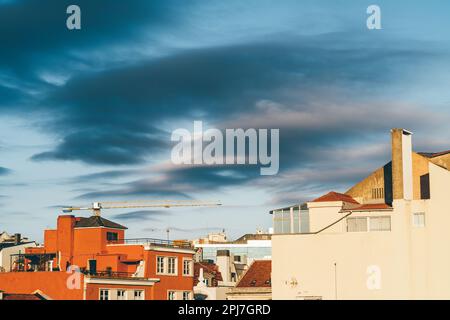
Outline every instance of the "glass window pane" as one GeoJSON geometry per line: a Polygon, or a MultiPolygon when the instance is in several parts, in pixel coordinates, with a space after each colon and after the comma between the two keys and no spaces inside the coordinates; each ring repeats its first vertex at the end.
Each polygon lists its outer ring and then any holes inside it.
{"type": "Polygon", "coordinates": [[[385,216],[383,217],[370,217],[370,231],[390,231],[391,229],[391,220],[389,216],[385,216]]]}
{"type": "Polygon", "coordinates": [[[363,232],[367,231],[367,218],[365,217],[350,217],[352,218],[347,218],[347,231],[350,232],[363,232]]]}

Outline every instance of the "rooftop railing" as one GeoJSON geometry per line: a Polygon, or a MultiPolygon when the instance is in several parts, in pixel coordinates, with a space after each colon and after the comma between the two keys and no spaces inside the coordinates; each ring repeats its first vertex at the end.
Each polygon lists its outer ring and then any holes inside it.
{"type": "Polygon", "coordinates": [[[107,270],[105,271],[98,271],[92,272],[88,270],[82,270],[82,273],[90,277],[95,278],[117,279],[135,279],[135,280],[139,279],[143,279],[145,278],[135,276],[134,273],[120,272],[115,272],[107,270]]]}
{"type": "Polygon", "coordinates": [[[125,239],[111,240],[106,243],[113,245],[127,244],[146,245],[163,247],[180,248],[190,249],[192,248],[191,244],[187,241],[167,240],[148,238],[136,238],[132,239],[125,239]]]}

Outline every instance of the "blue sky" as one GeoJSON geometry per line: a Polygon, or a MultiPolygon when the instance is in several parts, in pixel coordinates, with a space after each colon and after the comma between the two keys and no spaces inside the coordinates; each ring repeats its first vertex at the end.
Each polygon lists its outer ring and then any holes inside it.
{"type": "Polygon", "coordinates": [[[225,228],[232,237],[271,226],[270,209],[307,200],[330,190],[343,191],[389,159],[389,128],[404,127],[413,130],[415,150],[436,151],[450,149],[448,123],[450,116],[449,1],[308,1],[289,0],[201,1],[91,1],[9,0],[0,2],[0,230],[16,232],[41,240],[43,229],[55,226],[59,205],[75,205],[105,200],[160,199],[219,199],[225,204],[222,208],[184,209],[145,211],[105,211],[103,216],[129,226],[128,237],[165,237],[164,228],[173,227],[172,237],[187,238],[206,233],[211,228],[225,228]],[[275,176],[259,177],[259,168],[252,166],[194,167],[175,167],[170,164],[171,131],[181,126],[192,126],[193,120],[201,120],[212,128],[280,128],[280,173],[275,176]],[[82,12],[82,30],[70,31],[65,28],[66,6],[78,3],[82,12]],[[369,31],[366,27],[366,7],[377,3],[381,8],[383,30],[369,31]]]}

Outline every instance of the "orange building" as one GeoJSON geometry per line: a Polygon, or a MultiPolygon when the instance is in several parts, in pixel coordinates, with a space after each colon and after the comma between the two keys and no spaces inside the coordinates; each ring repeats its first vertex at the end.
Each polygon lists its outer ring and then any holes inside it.
{"type": "Polygon", "coordinates": [[[125,239],[125,227],[99,216],[92,216],[88,218],[63,215],[58,217],[57,228],[53,230],[45,230],[43,247],[27,248],[25,252],[12,257],[11,271],[0,273],[0,290],[10,293],[28,294],[39,290],[52,299],[119,300],[170,300],[193,299],[193,256],[195,252],[188,243],[151,239],[125,239]]]}

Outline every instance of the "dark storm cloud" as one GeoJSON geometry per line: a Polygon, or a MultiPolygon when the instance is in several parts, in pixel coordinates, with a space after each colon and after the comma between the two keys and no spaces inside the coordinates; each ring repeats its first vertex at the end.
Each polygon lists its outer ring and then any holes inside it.
{"type": "Polygon", "coordinates": [[[134,221],[153,220],[158,220],[158,217],[166,215],[170,215],[170,212],[161,210],[139,210],[141,211],[136,211],[118,214],[113,216],[114,219],[130,221],[134,221]]]}
{"type": "Polygon", "coordinates": [[[48,160],[69,160],[82,159],[84,162],[92,164],[110,164],[115,165],[140,163],[144,161],[144,156],[150,153],[156,153],[163,150],[169,146],[169,141],[157,137],[159,133],[156,129],[152,133],[127,131],[109,126],[104,125],[98,128],[93,127],[81,132],[76,132],[64,137],[62,143],[54,150],[34,155],[32,159],[37,161],[48,160]]]}
{"type": "MultiPolygon", "coordinates": [[[[66,10],[74,1],[60,0],[56,2],[52,0],[20,0],[0,4],[0,39],[2,43],[0,54],[0,108],[4,112],[20,114],[29,111],[52,109],[56,106],[45,106],[41,109],[38,102],[55,84],[43,76],[62,83],[72,76],[86,70],[94,71],[120,63],[129,63],[140,55],[132,51],[149,40],[149,33],[166,25],[174,26],[180,18],[178,15],[180,7],[177,1],[167,0],[129,0],[124,7],[121,0],[79,0],[74,3],[81,7],[82,26],[81,30],[72,31],[67,29],[66,24],[67,15],[66,10]],[[15,85],[2,86],[2,82],[15,85]],[[108,54],[99,55],[99,52],[108,52],[108,54]],[[132,52],[126,53],[127,48],[132,52]]],[[[182,4],[186,9],[190,4],[182,4]]]]}
{"type": "Polygon", "coordinates": [[[0,176],[7,175],[11,173],[12,171],[10,169],[2,167],[0,167],[0,176]]]}
{"type": "MultiPolygon", "coordinates": [[[[91,200],[108,198],[153,197],[171,197],[177,199],[193,199],[190,195],[195,193],[211,191],[230,186],[241,185],[248,183],[253,179],[259,177],[259,168],[242,165],[222,165],[224,166],[172,167],[165,169],[160,169],[159,175],[153,177],[149,177],[117,185],[111,188],[96,192],[88,192],[81,195],[77,198],[91,200]]],[[[145,171],[142,171],[142,175],[145,176],[145,171]]]]}
{"type": "MultiPolygon", "coordinates": [[[[315,176],[303,170],[321,170],[327,167],[327,159],[336,158],[341,165],[334,168],[339,171],[348,163],[369,163],[367,168],[383,164],[386,153],[350,153],[364,141],[379,142],[381,135],[387,136],[391,127],[403,126],[413,130],[444,121],[417,111],[417,106],[399,106],[389,100],[389,93],[403,90],[416,67],[426,60],[442,57],[432,48],[416,42],[391,40],[374,34],[334,33],[305,37],[282,35],[275,37],[268,36],[262,41],[250,40],[245,44],[231,44],[207,48],[198,42],[198,49],[182,50],[173,47],[170,54],[157,58],[134,54],[141,45],[145,45],[164,28],[179,23],[180,5],[173,1],[129,1],[125,7],[118,1],[76,1],[82,9],[82,30],[74,32],[65,29],[65,10],[71,1],[13,1],[0,7],[0,37],[2,44],[0,55],[0,108],[16,104],[15,108],[7,108],[11,113],[34,109],[45,112],[45,118],[33,119],[35,125],[55,137],[58,145],[31,157],[36,161],[79,161],[93,165],[130,165],[154,163],[170,152],[170,130],[162,127],[177,120],[203,120],[222,128],[280,128],[280,176],[273,179],[273,186],[288,193],[297,185],[314,190],[313,179],[341,187],[345,176],[332,174],[315,176]],[[43,71],[68,76],[57,85],[45,82],[41,76],[43,71]],[[310,179],[306,181],[293,178],[289,174],[296,169],[310,179]],[[128,50],[123,56],[115,57],[116,47],[128,50]],[[334,152],[347,149],[337,157],[334,152]],[[5,79],[14,86],[4,86],[5,79]]],[[[235,185],[251,185],[271,178],[259,177],[259,168],[254,166],[224,166],[220,167],[176,167],[163,171],[160,177],[142,175],[141,179],[115,186],[106,186],[105,182],[137,174],[131,170],[114,170],[75,178],[71,183],[102,182],[101,190],[85,192],[79,198],[95,201],[104,198],[155,196],[160,197],[190,198],[193,191],[209,191],[235,185]]],[[[364,174],[359,167],[347,173],[347,179],[356,179],[364,174]]],[[[189,14],[184,3],[184,15],[189,14]]]]}
{"type": "Polygon", "coordinates": [[[139,181],[134,183],[123,184],[120,188],[116,189],[96,191],[85,193],[77,197],[76,199],[80,199],[92,201],[98,201],[98,199],[132,199],[146,197],[150,199],[155,198],[166,198],[168,197],[176,199],[191,199],[191,197],[187,194],[174,188],[169,184],[158,182],[139,181]]]}
{"type": "Polygon", "coordinates": [[[138,174],[140,172],[137,170],[133,170],[129,169],[131,170],[112,170],[94,173],[92,174],[83,175],[70,179],[70,183],[80,183],[91,182],[95,181],[96,183],[100,181],[101,182],[109,181],[111,179],[126,177],[134,174],[138,174]]]}
{"type": "MultiPolygon", "coordinates": [[[[0,39],[2,39],[2,49],[0,53],[0,65],[19,74],[32,74],[37,64],[54,65],[56,58],[59,63],[69,57],[72,51],[99,48],[116,44],[127,38],[134,41],[142,35],[142,30],[168,22],[173,22],[171,14],[174,2],[170,0],[158,1],[135,0],[127,1],[126,7],[121,0],[77,0],[75,4],[81,8],[82,20],[82,30],[71,31],[66,28],[66,8],[75,3],[72,1],[60,0],[56,2],[51,0],[43,0],[37,1],[25,0],[23,1],[14,1],[0,6],[0,39]]],[[[70,61],[65,61],[65,67],[70,61]]]]}
{"type": "Polygon", "coordinates": [[[310,101],[346,88],[340,95],[354,95],[353,90],[358,90],[359,97],[381,89],[408,73],[410,61],[418,62],[431,55],[417,49],[406,50],[391,42],[365,47],[348,39],[348,34],[335,34],[333,38],[329,36],[296,38],[280,41],[189,50],[163,58],[139,62],[134,65],[101,72],[88,73],[72,79],[64,86],[50,92],[44,103],[60,109],[62,116],[45,126],[62,137],[62,141],[55,149],[35,156],[35,160],[57,159],[62,160],[80,160],[88,163],[107,164],[132,164],[145,162],[147,156],[161,150],[170,139],[170,132],[159,132],[156,139],[146,140],[146,135],[152,135],[156,126],[167,120],[188,119],[200,119],[214,121],[239,118],[240,113],[258,113],[257,101],[267,99],[289,104],[295,101],[295,108],[308,110],[317,107],[310,101]]]}

